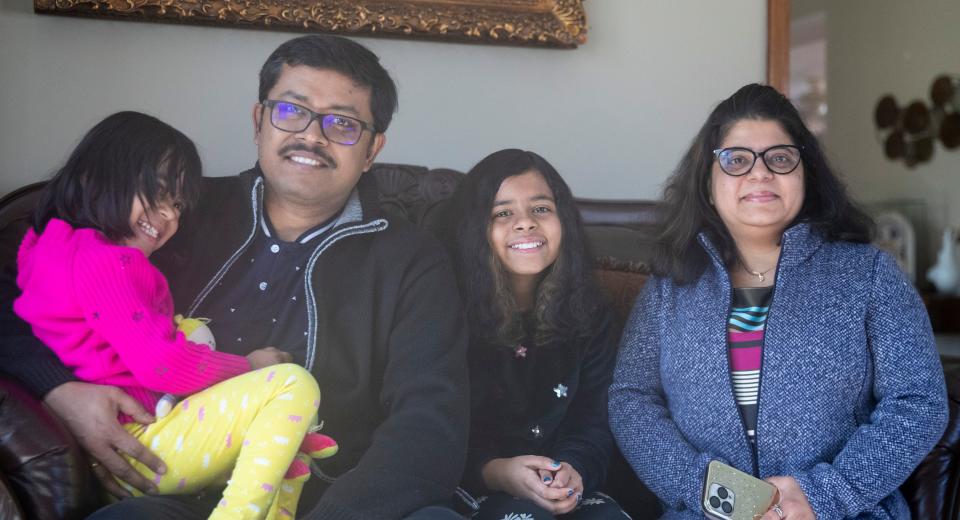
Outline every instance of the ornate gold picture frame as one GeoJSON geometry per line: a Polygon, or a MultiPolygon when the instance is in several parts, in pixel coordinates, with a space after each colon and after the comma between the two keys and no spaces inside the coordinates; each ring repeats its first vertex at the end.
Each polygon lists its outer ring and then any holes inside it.
{"type": "Polygon", "coordinates": [[[403,37],[517,45],[529,45],[572,48],[585,42],[587,29],[583,0],[268,0],[34,0],[34,10],[38,13],[214,25],[224,25],[312,32],[329,32],[349,35],[403,37]]]}

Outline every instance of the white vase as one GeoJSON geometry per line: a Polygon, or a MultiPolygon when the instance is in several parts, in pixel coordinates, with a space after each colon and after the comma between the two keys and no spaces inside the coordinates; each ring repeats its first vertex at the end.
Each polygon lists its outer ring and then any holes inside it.
{"type": "Polygon", "coordinates": [[[955,252],[956,239],[954,230],[951,228],[945,228],[943,232],[941,249],[939,251],[936,264],[927,271],[927,279],[932,282],[940,294],[951,294],[960,289],[960,267],[957,263],[955,252]]]}

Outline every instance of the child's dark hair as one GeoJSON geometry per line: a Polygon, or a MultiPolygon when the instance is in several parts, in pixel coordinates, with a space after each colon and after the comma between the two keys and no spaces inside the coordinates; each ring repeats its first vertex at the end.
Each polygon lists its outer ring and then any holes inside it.
{"type": "Polygon", "coordinates": [[[199,195],[199,184],[202,173],[200,158],[193,142],[180,131],[152,116],[132,111],[111,114],[87,132],[65,163],[44,188],[34,214],[33,226],[39,234],[51,218],[60,218],[75,228],[95,228],[115,242],[134,235],[129,222],[134,198],[138,196],[145,207],[152,208],[167,195],[183,203],[185,210],[195,205],[199,195]]]}
{"type": "Polygon", "coordinates": [[[440,233],[451,249],[462,293],[466,303],[471,334],[485,341],[502,346],[512,346],[523,340],[524,332],[522,322],[504,269],[489,245],[487,235],[494,200],[503,180],[532,170],[541,174],[553,193],[562,230],[561,250],[554,264],[548,268],[537,289],[534,307],[535,324],[534,341],[537,346],[554,346],[595,333],[597,319],[606,316],[602,297],[592,273],[592,258],[571,190],[554,168],[544,158],[533,152],[507,148],[489,155],[471,169],[449,203],[446,226],[440,233]]]}

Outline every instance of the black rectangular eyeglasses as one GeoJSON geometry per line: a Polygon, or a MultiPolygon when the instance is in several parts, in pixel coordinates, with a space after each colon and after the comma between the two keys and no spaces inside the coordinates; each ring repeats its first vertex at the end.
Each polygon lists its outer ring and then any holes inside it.
{"type": "Polygon", "coordinates": [[[788,174],[795,170],[801,161],[801,147],[793,145],[776,145],[759,152],[754,151],[748,148],[738,147],[732,147],[714,150],[713,152],[716,157],[723,172],[731,176],[741,176],[750,172],[753,168],[758,157],[761,158],[768,170],[774,173],[783,175],[788,174]]]}
{"type": "Polygon", "coordinates": [[[297,133],[305,131],[315,119],[319,122],[322,135],[329,141],[345,145],[354,145],[359,141],[364,131],[375,132],[374,126],[356,118],[339,114],[324,114],[315,112],[301,105],[285,101],[268,99],[261,102],[262,105],[270,110],[270,121],[272,126],[284,132],[297,133]]]}

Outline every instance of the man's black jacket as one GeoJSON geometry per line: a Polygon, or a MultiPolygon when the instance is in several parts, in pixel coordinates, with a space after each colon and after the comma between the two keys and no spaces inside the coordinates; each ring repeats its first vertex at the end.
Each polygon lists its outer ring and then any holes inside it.
{"type": "MultiPolygon", "coordinates": [[[[454,276],[442,247],[407,221],[381,214],[374,179],[365,173],[333,229],[318,245],[306,277],[309,320],[306,364],[319,382],[322,394],[319,416],[324,433],[339,441],[340,452],[320,465],[324,474],[336,479],[331,485],[316,477],[309,482],[299,509],[305,518],[399,518],[424,506],[448,499],[460,478],[465,460],[468,425],[468,383],[465,357],[466,332],[454,276]]],[[[233,177],[205,178],[199,207],[181,222],[179,233],[151,258],[167,277],[179,312],[192,313],[218,303],[205,298],[249,242],[261,219],[263,180],[258,167],[233,177]]],[[[0,336],[0,370],[21,379],[40,398],[54,386],[73,379],[68,370],[10,314],[10,305],[17,292],[6,279],[0,295],[0,320],[6,325],[0,336]]]]}

